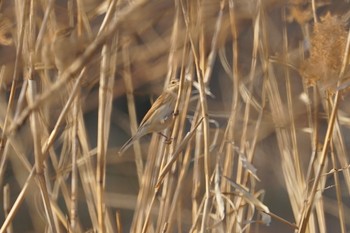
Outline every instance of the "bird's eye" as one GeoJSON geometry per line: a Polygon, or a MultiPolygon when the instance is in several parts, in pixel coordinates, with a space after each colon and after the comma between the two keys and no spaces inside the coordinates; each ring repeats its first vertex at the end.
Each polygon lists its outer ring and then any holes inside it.
{"type": "Polygon", "coordinates": [[[171,84],[176,84],[177,82],[177,80],[173,80],[172,79],[171,84]]]}

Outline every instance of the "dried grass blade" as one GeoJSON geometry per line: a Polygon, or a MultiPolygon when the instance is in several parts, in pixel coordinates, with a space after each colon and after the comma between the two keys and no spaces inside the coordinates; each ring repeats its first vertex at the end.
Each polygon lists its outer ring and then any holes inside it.
{"type": "MultiPolygon", "coordinates": [[[[317,170],[312,188],[308,197],[308,202],[303,211],[300,220],[298,233],[304,233],[306,230],[312,209],[313,204],[315,200],[315,197],[320,179],[323,172],[329,146],[333,132],[336,117],[338,108],[339,100],[340,96],[339,95],[339,91],[336,91],[334,99],[334,102],[331,114],[329,119],[328,126],[320,159],[320,163],[317,170]]],[[[341,70],[339,76],[339,81],[343,78],[346,67],[348,63],[348,57],[350,45],[350,32],[349,30],[346,46],[344,53],[341,70]]]]}
{"type": "MultiPolygon", "coordinates": [[[[125,85],[126,91],[128,109],[129,113],[131,133],[133,135],[135,135],[137,131],[138,125],[137,120],[137,116],[135,103],[135,99],[133,93],[133,86],[131,73],[130,60],[129,42],[125,41],[122,46],[122,55],[124,67],[124,72],[123,77],[125,85]]],[[[141,183],[143,172],[144,174],[144,166],[142,156],[140,142],[139,144],[138,139],[133,145],[133,147],[135,151],[135,160],[137,171],[138,179],[140,183],[141,183]]]]}
{"type": "MultiPolygon", "coordinates": [[[[35,168],[37,175],[37,179],[41,193],[46,213],[49,226],[52,232],[56,233],[56,228],[53,213],[51,208],[50,199],[48,191],[45,180],[43,162],[44,164],[43,156],[41,152],[41,133],[42,127],[39,122],[39,114],[36,112],[30,116],[30,121],[31,129],[33,137],[34,145],[35,164],[35,168]]],[[[37,92],[36,89],[36,82],[33,80],[29,80],[29,84],[28,89],[29,90],[28,97],[28,102],[33,103],[37,92]]],[[[29,77],[31,78],[31,73],[29,73],[29,77]]]]}
{"type": "MultiPolygon", "coordinates": [[[[3,189],[3,205],[5,220],[8,217],[10,209],[10,199],[11,195],[10,192],[10,188],[9,184],[6,184],[3,189]]],[[[7,233],[13,233],[13,227],[11,223],[10,223],[7,229],[7,233]]]]}
{"type": "Polygon", "coordinates": [[[32,168],[32,169],[29,175],[16,200],[7,216],[2,225],[0,229],[0,233],[5,233],[10,224],[15,216],[15,215],[19,209],[20,206],[24,200],[28,187],[32,182],[32,179],[35,172],[35,168],[32,168]]]}
{"type": "Polygon", "coordinates": [[[18,129],[17,128],[21,125],[31,112],[37,110],[40,106],[51,98],[66,84],[67,80],[71,79],[78,70],[80,70],[94,54],[110,37],[127,18],[131,14],[137,9],[139,9],[148,2],[141,0],[118,12],[118,16],[111,23],[107,31],[105,31],[92,42],[89,45],[85,50],[83,54],[76,58],[74,61],[62,74],[59,81],[55,82],[50,89],[46,91],[42,94],[38,96],[35,102],[22,111],[17,120],[10,125],[5,133],[8,134],[18,129]]]}
{"type": "Polygon", "coordinates": [[[221,176],[228,180],[231,185],[237,190],[241,193],[243,198],[246,199],[249,204],[252,204],[259,209],[265,212],[266,213],[270,213],[269,208],[265,205],[251,193],[245,188],[242,186],[236,183],[232,180],[229,178],[225,176],[221,176]]]}
{"type": "Polygon", "coordinates": [[[73,114],[74,121],[73,119],[72,137],[71,141],[72,145],[72,165],[71,186],[71,193],[70,200],[71,198],[70,211],[70,229],[75,232],[78,232],[78,170],[77,166],[78,152],[78,142],[77,137],[78,121],[77,123],[78,115],[78,103],[78,98],[76,98],[76,99],[73,106],[73,114]]]}
{"type": "Polygon", "coordinates": [[[188,132],[184,138],[178,146],[177,146],[170,159],[161,171],[159,177],[158,175],[158,180],[155,186],[155,188],[159,188],[159,187],[163,181],[164,178],[171,168],[173,164],[177,159],[180,154],[187,145],[192,137],[194,136],[199,125],[202,123],[203,119],[202,117],[195,126],[193,130],[190,132],[188,132]]]}
{"type": "MultiPolygon", "coordinates": [[[[2,157],[3,150],[6,140],[6,136],[7,130],[10,125],[8,125],[9,121],[10,113],[12,106],[13,108],[15,93],[15,89],[17,85],[19,70],[19,64],[22,52],[24,40],[25,24],[25,17],[27,12],[29,8],[29,1],[26,1],[22,3],[23,5],[23,9],[21,9],[22,14],[19,14],[23,17],[21,17],[19,26],[21,26],[17,29],[19,30],[18,41],[17,40],[18,45],[16,50],[16,54],[15,65],[12,81],[9,99],[8,102],[5,118],[3,125],[2,136],[1,134],[0,143],[0,157],[2,157]]],[[[18,3],[17,0],[16,3],[18,3]]]]}

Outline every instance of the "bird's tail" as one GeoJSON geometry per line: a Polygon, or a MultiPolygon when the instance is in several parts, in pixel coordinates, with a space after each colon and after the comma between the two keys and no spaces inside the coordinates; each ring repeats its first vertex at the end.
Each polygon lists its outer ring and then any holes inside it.
{"type": "Polygon", "coordinates": [[[119,156],[122,156],[125,151],[132,145],[133,145],[134,142],[140,138],[139,134],[137,133],[133,136],[126,142],[125,143],[120,149],[118,153],[119,156]]]}

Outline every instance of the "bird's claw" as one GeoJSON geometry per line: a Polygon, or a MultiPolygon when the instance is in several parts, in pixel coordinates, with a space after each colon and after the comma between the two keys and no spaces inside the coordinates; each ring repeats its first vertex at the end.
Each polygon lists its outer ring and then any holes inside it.
{"type": "Polygon", "coordinates": [[[165,138],[165,143],[167,144],[171,144],[171,143],[173,139],[172,138],[167,136],[160,132],[159,131],[159,135],[160,135],[165,138]]]}
{"type": "Polygon", "coordinates": [[[165,144],[171,144],[173,140],[172,138],[166,138],[165,140],[165,144]]]}

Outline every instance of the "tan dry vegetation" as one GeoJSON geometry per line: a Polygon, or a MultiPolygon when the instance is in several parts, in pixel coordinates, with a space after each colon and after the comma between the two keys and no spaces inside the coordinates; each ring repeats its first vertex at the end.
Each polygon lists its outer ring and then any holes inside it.
{"type": "Polygon", "coordinates": [[[0,160],[1,232],[250,232],[347,233],[350,228],[349,113],[349,16],[350,5],[346,0],[309,1],[255,0],[56,0],[2,0],[0,4],[0,160]],[[164,132],[170,141],[156,133],[142,137],[120,157],[118,151],[127,138],[136,133],[140,121],[153,102],[172,79],[181,80],[171,124],[164,132]]]}

